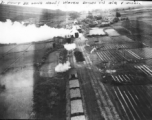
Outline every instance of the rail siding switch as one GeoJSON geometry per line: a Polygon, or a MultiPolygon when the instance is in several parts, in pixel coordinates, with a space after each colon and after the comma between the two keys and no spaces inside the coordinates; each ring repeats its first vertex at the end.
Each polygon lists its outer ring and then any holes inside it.
{"type": "Polygon", "coordinates": [[[78,79],[74,79],[76,80],[70,80],[69,83],[69,87],[71,88],[80,87],[78,79]]]}
{"type": "Polygon", "coordinates": [[[82,100],[80,99],[78,100],[72,100],[71,103],[71,114],[79,113],[83,113],[84,112],[83,109],[82,100]]]}
{"type": "Polygon", "coordinates": [[[84,115],[79,115],[81,116],[77,116],[71,117],[71,120],[86,120],[84,115]]]}
{"type": "Polygon", "coordinates": [[[70,98],[78,98],[79,97],[80,98],[81,97],[80,90],[81,89],[77,88],[75,89],[71,89],[70,92],[70,98]]]}

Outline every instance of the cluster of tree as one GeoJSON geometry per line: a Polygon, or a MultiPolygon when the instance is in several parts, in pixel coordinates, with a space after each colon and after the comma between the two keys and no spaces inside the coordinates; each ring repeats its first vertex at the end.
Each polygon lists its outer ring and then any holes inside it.
{"type": "Polygon", "coordinates": [[[93,19],[91,18],[93,18],[93,14],[90,12],[89,11],[87,18],[93,19]]]}
{"type": "Polygon", "coordinates": [[[74,20],[75,19],[76,19],[81,15],[77,12],[73,12],[69,13],[70,18],[74,20]]]}
{"type": "Polygon", "coordinates": [[[64,49],[60,52],[59,57],[60,64],[61,63],[63,63],[61,64],[66,63],[67,59],[67,55],[68,51],[65,49],[64,49]]]}
{"type": "Polygon", "coordinates": [[[116,15],[116,17],[121,17],[121,15],[117,10],[116,15]]]}
{"type": "Polygon", "coordinates": [[[95,16],[96,21],[97,20],[101,20],[102,18],[102,16],[95,16]]]}

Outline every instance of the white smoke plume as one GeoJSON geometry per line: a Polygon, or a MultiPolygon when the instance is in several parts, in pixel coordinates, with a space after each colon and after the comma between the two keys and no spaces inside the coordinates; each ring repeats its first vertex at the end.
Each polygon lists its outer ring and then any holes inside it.
{"type": "Polygon", "coordinates": [[[72,44],[64,44],[64,48],[68,51],[74,50],[76,48],[76,44],[74,43],[70,43],[72,44]]]}
{"type": "Polygon", "coordinates": [[[61,63],[60,63],[55,67],[55,71],[58,72],[64,72],[70,69],[71,68],[70,63],[68,60],[67,62],[63,64],[61,63]]]}
{"type": "Polygon", "coordinates": [[[36,27],[33,23],[33,25],[24,26],[23,23],[22,21],[22,23],[18,22],[13,22],[10,20],[5,21],[7,22],[0,22],[0,43],[24,43],[36,41],[40,41],[49,39],[55,37],[59,36],[63,37],[68,34],[70,33],[70,31],[66,29],[60,28],[62,29],[52,28],[46,25],[40,27],[36,27]]]}

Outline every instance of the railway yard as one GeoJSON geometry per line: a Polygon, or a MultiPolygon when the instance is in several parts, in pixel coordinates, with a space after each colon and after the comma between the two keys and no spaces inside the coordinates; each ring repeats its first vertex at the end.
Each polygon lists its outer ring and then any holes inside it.
{"type": "MultiPolygon", "coordinates": [[[[13,118],[20,119],[25,118],[30,119],[37,118],[42,119],[65,120],[152,120],[152,71],[152,43],[151,41],[152,35],[150,30],[152,29],[151,22],[152,18],[150,17],[151,11],[150,12],[140,13],[133,16],[128,12],[129,20],[119,22],[103,28],[104,35],[94,35],[88,36],[85,34],[81,33],[79,38],[75,38],[74,43],[76,44],[76,48],[83,54],[84,61],[77,62],[74,54],[68,56],[68,59],[72,68],[64,73],[56,74],[54,68],[59,63],[60,53],[63,49],[63,47],[53,48],[53,43],[50,41],[21,44],[0,45],[0,61],[1,65],[0,70],[0,119],[13,118]],[[143,15],[145,17],[138,20],[139,14],[143,15]],[[76,77],[68,77],[74,73],[76,77]],[[3,91],[2,86],[3,84],[5,88],[3,91]],[[147,23],[144,23],[146,18],[147,23]],[[87,38],[87,44],[85,43],[87,38]]],[[[89,28],[88,31],[83,30],[87,33],[92,30],[96,31],[100,28],[89,28]]]]}
{"type": "MultiPolygon", "coordinates": [[[[116,120],[120,119],[125,120],[133,120],[131,119],[137,120],[142,119],[150,120],[152,116],[151,115],[151,109],[152,111],[151,104],[151,88],[152,90],[151,83],[152,83],[151,78],[152,73],[151,66],[151,48],[143,45],[140,43],[132,41],[126,41],[122,39],[123,43],[120,41],[115,41],[115,37],[106,37],[112,40],[107,42],[103,41],[102,43],[102,37],[98,37],[98,40],[103,44],[92,45],[94,46],[92,47],[101,48],[90,54],[85,48],[82,44],[77,46],[83,53],[85,60],[83,63],[85,67],[80,67],[77,64],[76,68],[78,71],[78,77],[80,80],[86,106],[87,115],[89,119],[101,119],[101,116],[108,120],[116,120]],[[95,104],[94,96],[97,100],[95,104]]],[[[93,37],[88,39],[95,40],[93,39],[97,39],[93,37]]]]}
{"type": "MultiPolygon", "coordinates": [[[[75,42],[80,51],[83,53],[85,60],[83,63],[76,63],[75,60],[71,60],[75,66],[78,75],[78,79],[80,83],[80,87],[83,95],[82,100],[85,105],[83,106],[84,110],[83,115],[85,115],[87,119],[92,120],[92,119],[101,120],[101,119],[106,120],[150,120],[152,117],[151,113],[152,111],[152,96],[151,92],[152,88],[152,66],[151,62],[152,54],[151,41],[149,40],[151,37],[150,26],[145,28],[146,24],[145,25],[144,21],[139,22],[137,17],[136,20],[126,21],[132,23],[132,27],[123,22],[114,24],[109,27],[105,27],[104,30],[107,36],[99,36],[93,35],[88,37],[88,46],[80,40],[76,38],[75,42]],[[147,36],[148,40],[142,36],[147,36]]],[[[98,28],[93,28],[96,29],[98,30],[98,28]]]]}

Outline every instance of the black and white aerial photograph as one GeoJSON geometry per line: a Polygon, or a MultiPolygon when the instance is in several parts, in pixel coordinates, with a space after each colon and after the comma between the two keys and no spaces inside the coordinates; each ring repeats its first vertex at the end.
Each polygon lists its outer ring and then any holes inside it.
{"type": "Polygon", "coordinates": [[[29,119],[52,120],[152,120],[152,2],[148,1],[98,0],[40,0],[35,0],[31,1],[27,0],[0,0],[0,119],[29,119]]]}

